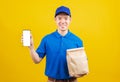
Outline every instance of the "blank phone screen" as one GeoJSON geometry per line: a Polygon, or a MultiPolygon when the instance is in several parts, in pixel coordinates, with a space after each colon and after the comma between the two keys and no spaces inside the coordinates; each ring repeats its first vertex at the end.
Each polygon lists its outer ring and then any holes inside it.
{"type": "Polygon", "coordinates": [[[30,30],[23,30],[23,46],[30,46],[30,30]]]}

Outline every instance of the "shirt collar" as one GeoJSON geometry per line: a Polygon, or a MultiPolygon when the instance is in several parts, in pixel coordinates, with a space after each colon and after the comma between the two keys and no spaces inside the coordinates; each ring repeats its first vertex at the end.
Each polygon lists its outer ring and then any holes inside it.
{"type": "Polygon", "coordinates": [[[57,38],[59,38],[64,37],[64,38],[69,36],[71,33],[68,29],[68,33],[66,35],[62,36],[58,31],[57,29],[54,33],[57,38]]]}

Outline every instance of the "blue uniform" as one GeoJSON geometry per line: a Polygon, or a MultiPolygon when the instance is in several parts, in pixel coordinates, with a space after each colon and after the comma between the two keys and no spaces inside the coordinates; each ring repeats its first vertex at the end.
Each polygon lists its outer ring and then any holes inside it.
{"type": "Polygon", "coordinates": [[[36,51],[41,59],[42,58],[45,56],[46,56],[46,64],[45,75],[47,75],[49,77],[56,79],[69,79],[70,77],[68,71],[67,63],[66,58],[66,50],[69,49],[81,47],[83,47],[82,40],[75,35],[69,31],[68,32],[65,36],[60,35],[56,29],[56,31],[52,33],[45,36],[42,40],[39,46],[36,51]]]}

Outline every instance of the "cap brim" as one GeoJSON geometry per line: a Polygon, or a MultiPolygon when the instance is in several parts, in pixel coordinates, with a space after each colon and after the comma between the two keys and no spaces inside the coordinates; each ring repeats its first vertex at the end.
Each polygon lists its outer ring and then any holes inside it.
{"type": "Polygon", "coordinates": [[[55,17],[60,14],[63,13],[67,15],[72,16],[66,12],[62,11],[60,13],[59,11],[56,15],[55,13],[55,17]]]}

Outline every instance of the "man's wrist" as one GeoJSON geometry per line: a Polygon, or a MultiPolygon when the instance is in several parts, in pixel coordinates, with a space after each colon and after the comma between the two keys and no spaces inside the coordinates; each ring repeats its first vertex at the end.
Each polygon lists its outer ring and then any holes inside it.
{"type": "Polygon", "coordinates": [[[30,46],[29,48],[30,50],[34,50],[34,46],[30,46]]]}

